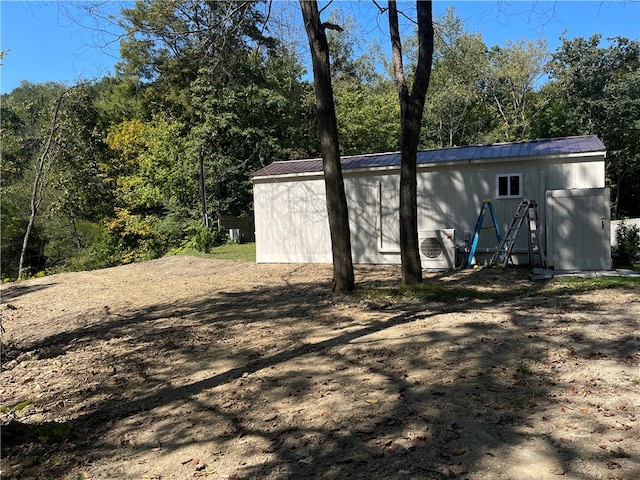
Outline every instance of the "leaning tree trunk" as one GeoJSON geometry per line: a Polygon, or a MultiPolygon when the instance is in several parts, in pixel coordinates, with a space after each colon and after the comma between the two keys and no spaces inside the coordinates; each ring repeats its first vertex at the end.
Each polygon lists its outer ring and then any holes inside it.
{"type": "Polygon", "coordinates": [[[50,131],[35,169],[35,176],[30,201],[30,214],[29,219],[23,240],[19,263],[17,279],[19,280],[23,279],[25,257],[32,230],[38,213],[43,200],[43,192],[46,181],[46,177],[51,161],[50,152],[54,142],[54,135],[57,124],[58,117],[64,96],[76,87],[74,86],[61,93],[56,103],[50,131]]]}
{"type": "Polygon", "coordinates": [[[389,0],[389,21],[394,71],[401,111],[401,130],[400,137],[401,159],[400,184],[400,241],[402,272],[402,281],[406,284],[422,283],[422,270],[419,251],[418,238],[417,195],[417,152],[426,93],[429,85],[432,64],[434,36],[431,1],[416,1],[419,49],[415,77],[411,92],[409,91],[403,69],[402,48],[398,23],[397,1],[389,0]]]}
{"type": "Polygon", "coordinates": [[[332,290],[340,292],[347,292],[353,290],[355,285],[351,248],[348,212],[340,159],[337,123],[331,81],[329,58],[329,50],[325,28],[335,26],[321,23],[317,1],[300,0],[303,18],[310,45],[314,75],[314,87],[316,99],[319,131],[323,162],[327,207],[333,258],[333,275],[332,290]]]}

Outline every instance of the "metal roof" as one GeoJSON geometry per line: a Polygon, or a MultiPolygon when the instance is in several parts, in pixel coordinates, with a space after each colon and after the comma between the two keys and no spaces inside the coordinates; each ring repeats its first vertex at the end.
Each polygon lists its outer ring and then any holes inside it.
{"type": "MultiPolygon", "coordinates": [[[[596,135],[580,136],[537,140],[531,141],[464,146],[418,151],[417,158],[418,165],[454,162],[469,162],[479,160],[484,161],[506,159],[516,159],[521,160],[543,156],[551,156],[590,153],[606,153],[606,147],[596,135]]],[[[314,173],[323,172],[322,158],[300,160],[276,161],[252,174],[251,178],[314,173]]],[[[400,167],[400,152],[384,153],[341,157],[341,162],[343,171],[359,169],[371,169],[387,167],[400,167]]]]}

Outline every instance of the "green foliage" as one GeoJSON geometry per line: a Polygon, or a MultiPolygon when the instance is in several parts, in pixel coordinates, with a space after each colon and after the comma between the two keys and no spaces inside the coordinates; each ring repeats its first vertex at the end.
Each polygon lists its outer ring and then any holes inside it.
{"type": "MultiPolygon", "coordinates": [[[[1,266],[2,279],[11,278],[16,278],[18,271],[18,263],[23,239],[27,224],[28,200],[23,190],[18,187],[14,188],[2,187],[2,208],[0,211],[1,226],[0,233],[0,255],[2,259],[1,266]]],[[[35,247],[37,233],[31,236],[32,246],[35,247]]],[[[37,248],[31,248],[30,257],[37,251],[37,248]]]]}
{"type": "MultiPolygon", "coordinates": [[[[267,8],[259,2],[202,2],[194,0],[163,2],[141,0],[123,10],[120,20],[125,32],[121,45],[122,59],[115,76],[73,88],[65,97],[55,131],[43,202],[27,248],[28,273],[91,269],[187,251],[215,253],[226,247],[227,234],[202,227],[199,187],[199,156],[202,151],[209,215],[252,215],[251,172],[273,161],[318,156],[313,85],[304,80],[306,57],[296,55],[296,43],[266,35],[280,30],[265,24],[267,8]]],[[[597,133],[608,147],[607,174],[612,191],[613,216],[640,216],[640,44],[635,40],[616,38],[603,47],[601,38],[564,40],[545,70],[551,79],[540,89],[536,83],[547,53],[544,44],[515,42],[489,49],[478,32],[468,32],[453,7],[436,22],[434,61],[423,122],[421,148],[520,139],[597,133]]],[[[334,90],[342,155],[399,150],[399,108],[396,88],[378,45],[366,39],[357,20],[336,10],[328,20],[344,30],[329,30],[334,90]]],[[[23,83],[0,101],[0,139],[3,154],[0,165],[2,277],[14,278],[29,214],[34,165],[50,130],[53,106],[65,85],[23,83]]],[[[387,292],[383,295],[429,298],[464,296],[465,292],[436,291],[429,286],[413,291],[387,292]]],[[[411,40],[406,45],[411,56],[411,40]]]]}
{"type": "Polygon", "coordinates": [[[334,95],[339,126],[340,145],[342,154],[349,155],[395,151],[399,149],[399,120],[400,112],[395,85],[391,81],[374,86],[348,81],[336,82],[334,89],[334,95]]]}
{"type": "Polygon", "coordinates": [[[120,263],[120,257],[116,242],[103,224],[95,223],[85,220],[77,220],[75,226],[63,228],[47,230],[48,237],[45,248],[48,264],[48,270],[52,272],[93,270],[113,266],[120,263]],[[67,231],[74,230],[76,238],[69,238],[67,231]]]}
{"type": "Polygon", "coordinates": [[[548,53],[546,42],[541,40],[535,41],[508,41],[504,47],[495,46],[490,50],[486,86],[487,95],[491,100],[489,104],[494,117],[498,119],[496,129],[499,134],[495,140],[508,141],[523,140],[529,138],[532,111],[528,106],[535,96],[534,91],[536,83],[543,75],[548,53]]]}
{"type": "Polygon", "coordinates": [[[620,265],[632,265],[640,262],[640,229],[638,226],[621,221],[618,226],[615,233],[616,236],[618,257],[620,265]]]}
{"type": "Polygon", "coordinates": [[[349,14],[345,14],[339,9],[333,9],[326,22],[339,26],[341,29],[326,29],[329,48],[331,75],[334,82],[345,81],[373,84],[379,82],[381,76],[377,71],[376,67],[382,59],[381,46],[374,40],[370,40],[360,34],[362,30],[357,19],[349,14]],[[362,52],[358,57],[357,52],[362,52]]]}
{"type": "Polygon", "coordinates": [[[21,402],[13,406],[12,409],[14,411],[18,411],[22,410],[33,403],[33,401],[31,400],[28,400],[21,402]]]}
{"type": "Polygon", "coordinates": [[[436,32],[432,72],[425,111],[422,144],[428,147],[441,147],[479,143],[530,139],[533,120],[537,112],[535,107],[537,83],[543,75],[548,54],[545,42],[508,41],[504,46],[494,46],[488,49],[479,33],[466,31],[462,20],[451,6],[445,14],[434,22],[436,32]]]}
{"type": "Polygon", "coordinates": [[[462,20],[455,12],[455,7],[450,7],[442,17],[435,20],[436,31],[432,72],[427,98],[423,132],[423,145],[443,147],[477,142],[479,133],[489,122],[486,117],[486,95],[483,88],[488,68],[487,48],[479,33],[466,33],[462,20]]]}
{"type": "Polygon", "coordinates": [[[516,365],[516,371],[517,375],[524,377],[531,376],[533,373],[531,369],[526,363],[522,362],[518,362],[516,365]]]}
{"type": "Polygon", "coordinates": [[[173,250],[168,253],[171,255],[194,255],[225,260],[252,262],[256,262],[256,250],[255,243],[246,243],[240,244],[230,241],[229,237],[224,231],[212,230],[207,230],[213,237],[213,242],[214,246],[212,246],[206,250],[197,247],[201,240],[192,239],[191,242],[185,242],[184,246],[173,250]]]}
{"type": "Polygon", "coordinates": [[[637,290],[640,286],[640,278],[636,277],[606,276],[591,278],[583,278],[576,276],[555,278],[541,291],[556,294],[564,294],[568,295],[602,289],[615,289],[620,288],[624,289],[637,290]]]}
{"type": "Polygon", "coordinates": [[[601,46],[602,36],[598,34],[586,39],[580,37],[570,40],[565,39],[554,55],[548,69],[553,81],[544,91],[550,104],[549,113],[541,115],[535,130],[541,137],[553,134],[573,135],[582,134],[597,134],[607,147],[607,175],[612,191],[613,217],[640,216],[640,143],[640,41],[617,37],[609,40],[609,46],[601,46]]]}
{"type": "Polygon", "coordinates": [[[367,286],[358,290],[358,295],[368,301],[379,303],[394,303],[408,301],[448,301],[457,300],[465,298],[475,298],[481,295],[473,289],[469,289],[443,286],[441,282],[425,282],[415,285],[373,285],[367,286]]]}
{"type": "Polygon", "coordinates": [[[117,241],[120,260],[125,263],[153,258],[163,255],[171,248],[178,246],[185,236],[185,226],[192,217],[190,213],[197,205],[197,183],[195,179],[196,163],[193,157],[189,158],[184,141],[180,141],[182,134],[182,126],[176,122],[157,119],[146,123],[139,120],[126,120],[110,127],[106,142],[112,153],[108,161],[98,165],[99,171],[113,198],[113,211],[103,220],[107,230],[117,241]]]}
{"type": "Polygon", "coordinates": [[[226,243],[229,239],[228,235],[223,231],[210,229],[199,223],[190,226],[188,230],[188,237],[183,240],[179,249],[172,253],[186,253],[195,251],[205,253],[209,253],[213,248],[226,243]]]}
{"type": "Polygon", "coordinates": [[[229,260],[251,262],[255,262],[256,258],[255,243],[238,244],[236,243],[227,243],[212,249],[208,255],[214,258],[229,260]]]}

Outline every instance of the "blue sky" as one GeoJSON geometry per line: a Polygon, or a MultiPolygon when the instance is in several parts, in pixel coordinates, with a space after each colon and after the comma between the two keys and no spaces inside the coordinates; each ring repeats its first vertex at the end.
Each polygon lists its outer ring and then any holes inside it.
{"type": "MultiPolygon", "coordinates": [[[[81,79],[98,78],[113,72],[118,53],[117,42],[103,48],[112,38],[103,36],[96,29],[84,28],[69,19],[66,13],[71,12],[78,19],[76,3],[61,1],[56,2],[0,0],[0,50],[8,52],[0,68],[0,93],[8,93],[19,85],[21,80],[36,82],[56,81],[71,84],[81,79]]],[[[441,15],[447,6],[454,5],[458,13],[465,22],[467,31],[479,31],[488,46],[501,45],[508,39],[516,40],[522,38],[536,39],[540,36],[547,39],[550,51],[554,51],[560,43],[559,38],[563,33],[566,38],[589,37],[595,33],[601,33],[603,37],[622,36],[634,39],[640,39],[640,0],[612,1],[435,1],[433,15],[441,15]]],[[[344,3],[357,16],[371,11],[369,1],[344,3]]],[[[122,3],[113,1],[110,5],[116,12],[122,3]]],[[[80,15],[82,23],[90,25],[91,19],[80,15]]]]}

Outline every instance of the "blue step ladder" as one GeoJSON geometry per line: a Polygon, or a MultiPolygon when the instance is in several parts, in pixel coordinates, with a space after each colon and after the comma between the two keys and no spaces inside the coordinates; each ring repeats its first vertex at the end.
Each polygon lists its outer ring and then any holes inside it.
{"type": "Polygon", "coordinates": [[[499,225],[496,216],[491,199],[484,199],[475,227],[464,250],[464,259],[462,263],[462,268],[467,268],[471,266],[477,247],[481,231],[485,228],[483,225],[488,210],[492,218],[493,226],[491,227],[486,227],[486,228],[495,230],[498,244],[502,243],[502,238],[499,225]]]}

